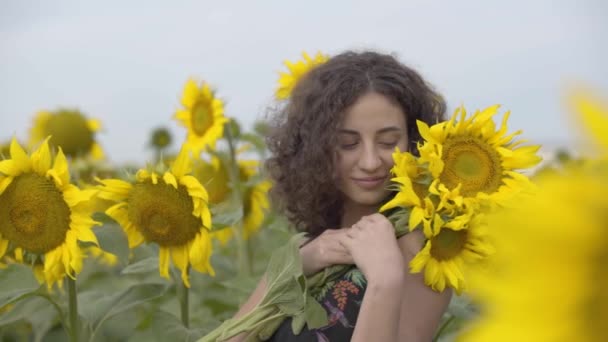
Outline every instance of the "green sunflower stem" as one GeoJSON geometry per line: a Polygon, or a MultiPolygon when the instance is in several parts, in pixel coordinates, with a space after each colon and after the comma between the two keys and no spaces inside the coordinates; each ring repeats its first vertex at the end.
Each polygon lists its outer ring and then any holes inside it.
{"type": "MultiPolygon", "coordinates": [[[[186,328],[189,328],[189,289],[186,285],[182,279],[180,285],[179,295],[181,319],[183,324],[186,328]]],[[[189,274],[189,266],[187,271],[189,274]]]]}
{"type": "Polygon", "coordinates": [[[80,324],[78,316],[77,294],[76,287],[76,281],[68,276],[67,278],[68,288],[69,310],[69,319],[70,327],[69,325],[70,338],[70,342],[79,342],[79,330],[80,324]]]}
{"type": "MultiPolygon", "coordinates": [[[[224,130],[229,149],[230,157],[230,164],[228,168],[230,180],[233,187],[232,191],[233,201],[240,204],[239,209],[244,211],[243,186],[240,177],[240,173],[236,155],[235,142],[235,138],[233,135],[233,131],[230,123],[227,123],[224,130]]],[[[251,266],[249,260],[249,247],[245,238],[244,233],[243,219],[242,216],[238,223],[234,226],[234,230],[237,246],[237,253],[239,274],[243,276],[250,276],[252,273],[251,266]]]]}

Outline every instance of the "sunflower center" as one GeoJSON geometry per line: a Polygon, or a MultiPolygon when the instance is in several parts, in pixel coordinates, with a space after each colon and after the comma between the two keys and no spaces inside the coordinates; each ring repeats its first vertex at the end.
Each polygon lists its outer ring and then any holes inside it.
{"type": "Polygon", "coordinates": [[[157,128],[152,134],[152,145],[156,148],[161,149],[166,147],[170,145],[171,143],[171,136],[168,130],[164,128],[157,128]]]}
{"type": "Polygon", "coordinates": [[[52,181],[35,173],[26,173],[16,177],[0,196],[0,232],[4,238],[29,252],[43,254],[54,249],[65,241],[66,234],[69,229],[71,212],[63,197],[61,192],[52,181]]]}
{"type": "Polygon", "coordinates": [[[193,131],[198,135],[201,136],[205,134],[213,124],[213,117],[209,101],[197,101],[192,110],[191,117],[191,122],[193,131]]]}
{"type": "Polygon", "coordinates": [[[456,231],[448,228],[442,228],[439,234],[431,239],[431,248],[430,253],[436,260],[447,260],[459,255],[464,248],[467,240],[467,230],[460,230],[456,231]]]}
{"type": "Polygon", "coordinates": [[[469,136],[464,136],[460,137],[452,137],[446,141],[443,152],[444,170],[440,176],[440,180],[450,189],[455,189],[458,185],[462,183],[461,192],[464,196],[473,197],[479,192],[490,193],[497,191],[501,184],[501,176],[503,171],[500,156],[494,148],[481,139],[469,136]]]}
{"type": "Polygon", "coordinates": [[[160,181],[156,185],[149,183],[139,183],[135,185],[128,199],[128,214],[130,222],[142,233],[147,241],[151,241],[163,246],[177,246],[182,245],[193,239],[200,228],[202,224],[200,219],[192,215],[193,209],[193,203],[185,187],[180,185],[177,189],[160,181]]]}
{"type": "Polygon", "coordinates": [[[61,111],[56,114],[51,116],[46,125],[46,134],[52,136],[50,143],[54,146],[60,146],[65,154],[72,157],[82,156],[89,152],[94,143],[94,133],[88,126],[86,118],[80,113],[76,111],[61,111]]]}

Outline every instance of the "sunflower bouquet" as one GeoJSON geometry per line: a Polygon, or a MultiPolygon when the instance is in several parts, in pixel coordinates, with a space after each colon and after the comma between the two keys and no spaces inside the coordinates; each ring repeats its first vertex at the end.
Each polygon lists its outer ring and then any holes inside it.
{"type": "Polygon", "coordinates": [[[530,191],[532,184],[526,176],[517,171],[535,166],[542,159],[535,154],[541,146],[521,146],[526,140],[515,140],[521,131],[507,134],[508,111],[503,117],[501,126],[497,128],[493,120],[499,106],[491,106],[468,117],[464,107],[458,108],[449,120],[430,126],[418,120],[417,125],[423,140],[418,145],[419,156],[397,150],[393,153],[394,165],[392,169],[395,197],[380,208],[381,212],[392,211],[389,216],[397,228],[407,226],[410,232],[420,228],[426,239],[425,245],[410,263],[410,271],[415,274],[424,270],[425,283],[436,291],[442,291],[447,287],[454,288],[459,294],[466,286],[463,270],[465,264],[481,260],[492,252],[492,246],[486,237],[486,214],[506,205],[513,196],[530,191]]]}

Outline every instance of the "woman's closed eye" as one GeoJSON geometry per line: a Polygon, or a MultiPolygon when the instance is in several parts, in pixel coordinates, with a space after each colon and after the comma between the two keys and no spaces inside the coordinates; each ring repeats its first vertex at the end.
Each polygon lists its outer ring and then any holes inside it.
{"type": "Polygon", "coordinates": [[[393,148],[399,143],[399,140],[394,140],[396,141],[383,141],[379,142],[380,145],[384,147],[392,149],[393,148]]]}
{"type": "Polygon", "coordinates": [[[346,150],[351,150],[356,148],[358,144],[358,142],[349,142],[347,143],[342,143],[340,144],[340,148],[346,150]]]}

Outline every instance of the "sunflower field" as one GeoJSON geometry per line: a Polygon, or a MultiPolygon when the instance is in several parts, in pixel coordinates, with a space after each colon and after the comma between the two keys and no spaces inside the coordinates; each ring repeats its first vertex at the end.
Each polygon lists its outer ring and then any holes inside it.
{"type": "MultiPolygon", "coordinates": [[[[149,145],[155,150],[154,157],[143,165],[112,165],[96,137],[103,123],[78,109],[62,108],[37,112],[28,137],[14,137],[0,145],[0,341],[197,341],[234,315],[264,273],[271,255],[297,233],[271,205],[268,193],[272,185],[262,169],[268,153],[263,139],[268,127],[261,121],[248,131],[225,113],[225,104],[208,82],[188,79],[173,117],[183,128],[183,136],[176,140],[165,127],[151,131],[149,145]]],[[[562,158],[525,174],[518,172],[539,164],[538,146],[528,145],[507,130],[508,112],[499,126],[492,121],[499,107],[491,107],[468,116],[462,107],[447,121],[431,127],[418,123],[424,142],[419,143],[420,157],[395,151],[393,174],[397,196],[380,210],[392,210],[394,223],[425,231],[426,244],[410,265],[410,272],[423,272],[426,284],[438,292],[450,287],[456,291],[434,339],[441,341],[603,341],[602,324],[608,321],[608,295],[603,291],[608,284],[608,198],[608,105],[591,91],[578,89],[568,97],[571,112],[586,137],[580,158],[562,158]]],[[[319,53],[314,56],[303,54],[303,60],[285,63],[288,70],[280,75],[276,99],[284,102],[300,77],[330,57],[319,53]]]]}

